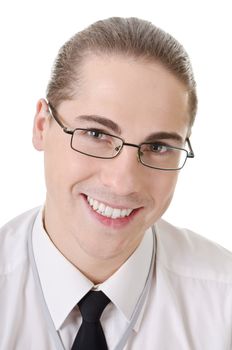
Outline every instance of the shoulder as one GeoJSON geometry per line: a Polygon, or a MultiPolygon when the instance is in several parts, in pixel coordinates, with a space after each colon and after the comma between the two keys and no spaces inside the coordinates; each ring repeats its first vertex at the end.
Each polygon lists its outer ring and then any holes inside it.
{"type": "Polygon", "coordinates": [[[157,245],[157,259],[166,269],[182,276],[228,283],[232,284],[232,253],[215,243],[187,229],[179,228],[172,225],[163,220],[160,220],[155,224],[157,245]]]}
{"type": "Polygon", "coordinates": [[[38,207],[30,210],[16,217],[4,225],[0,230],[0,273],[6,274],[12,270],[25,259],[26,254],[27,250],[27,241],[28,235],[37,216],[41,208],[38,207]]]}
{"type": "Polygon", "coordinates": [[[7,238],[14,236],[22,235],[33,223],[36,217],[41,209],[41,207],[37,207],[21,214],[14,218],[10,221],[0,228],[0,243],[7,238]]]}

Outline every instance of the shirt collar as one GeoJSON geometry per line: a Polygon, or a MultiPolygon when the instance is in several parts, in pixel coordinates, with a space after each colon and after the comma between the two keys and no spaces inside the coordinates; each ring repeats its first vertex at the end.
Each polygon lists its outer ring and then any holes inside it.
{"type": "Polygon", "coordinates": [[[153,245],[152,232],[150,228],[145,234],[143,239],[138,247],[135,251],[130,257],[111,277],[101,284],[100,288],[111,300],[115,305],[123,314],[127,320],[129,322],[132,317],[133,312],[141,294],[145,285],[148,276],[152,255],[153,245]]]}
{"type": "MultiPolygon", "coordinates": [[[[52,242],[43,227],[42,214],[42,208],[35,222],[32,239],[34,255],[37,268],[45,300],[56,328],[58,330],[70,312],[86,293],[94,287],[94,284],[88,279],[72,264],[65,258],[52,242]]],[[[112,276],[98,287],[106,294],[129,322],[132,316],[135,307],[145,285],[148,274],[152,256],[153,245],[152,242],[152,232],[149,228],[139,246],[129,258],[112,276]]],[[[137,329],[140,323],[137,322],[137,329]]]]}

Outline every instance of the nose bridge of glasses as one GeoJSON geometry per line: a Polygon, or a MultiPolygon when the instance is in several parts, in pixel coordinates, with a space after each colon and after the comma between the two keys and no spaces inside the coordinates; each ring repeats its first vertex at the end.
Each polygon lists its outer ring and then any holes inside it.
{"type": "Polygon", "coordinates": [[[140,145],[135,144],[126,142],[122,142],[121,144],[116,146],[115,149],[116,153],[117,152],[116,156],[117,156],[121,153],[124,146],[128,146],[131,147],[136,148],[138,149],[137,154],[137,159],[140,163],[139,150],[140,152],[140,145]]]}
{"type": "Polygon", "coordinates": [[[124,147],[125,146],[129,146],[132,147],[139,148],[139,145],[134,144],[136,143],[123,142],[124,147]]]}
{"type": "Polygon", "coordinates": [[[121,149],[125,146],[127,146],[131,147],[136,148],[138,149],[137,156],[137,157],[139,161],[139,154],[140,146],[136,144],[125,142],[123,142],[122,145],[121,145],[115,148],[117,149],[115,149],[118,153],[118,154],[123,150],[121,149]]]}
{"type": "Polygon", "coordinates": [[[132,143],[128,143],[123,141],[124,140],[121,140],[122,142],[114,148],[117,153],[119,154],[122,150],[124,146],[127,146],[137,148],[138,148],[139,150],[140,146],[132,143]]]}
{"type": "Polygon", "coordinates": [[[121,152],[124,146],[128,146],[130,147],[137,148],[137,159],[139,163],[140,161],[140,145],[136,145],[135,143],[125,142],[123,142],[122,145],[119,146],[115,148],[115,151],[119,152],[117,154],[118,156],[121,152]]]}
{"type": "Polygon", "coordinates": [[[138,148],[139,150],[140,146],[132,143],[123,142],[123,146],[127,146],[137,148],[138,148]]]}

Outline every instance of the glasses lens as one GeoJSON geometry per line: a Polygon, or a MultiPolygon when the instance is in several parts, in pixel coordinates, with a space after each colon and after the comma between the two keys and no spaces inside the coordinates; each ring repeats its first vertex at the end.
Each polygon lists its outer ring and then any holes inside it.
{"type": "Polygon", "coordinates": [[[76,129],[72,136],[72,148],[77,151],[94,157],[105,158],[112,158],[116,156],[120,151],[123,145],[122,140],[114,136],[109,135],[96,130],[88,129],[76,129]]]}
{"type": "Polygon", "coordinates": [[[183,149],[174,148],[172,147],[156,143],[154,144],[142,144],[140,148],[140,159],[143,164],[152,167],[167,170],[176,170],[181,169],[184,165],[186,161],[187,157],[187,151],[183,149]]]}

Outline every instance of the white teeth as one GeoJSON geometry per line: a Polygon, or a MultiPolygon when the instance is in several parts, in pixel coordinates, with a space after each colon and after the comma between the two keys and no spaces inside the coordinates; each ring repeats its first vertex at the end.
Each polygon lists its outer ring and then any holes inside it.
{"type": "Polygon", "coordinates": [[[120,217],[121,211],[120,209],[114,209],[111,217],[114,218],[112,219],[119,218],[120,217]]]}
{"type": "Polygon", "coordinates": [[[90,199],[90,204],[93,205],[94,200],[91,198],[90,199]]]}
{"type": "Polygon", "coordinates": [[[100,203],[99,208],[98,206],[98,211],[102,213],[104,212],[106,207],[105,206],[103,203],[100,203]]]}
{"type": "MultiPolygon", "coordinates": [[[[123,216],[127,216],[131,213],[128,214],[128,209],[123,209],[121,213],[123,216]]],[[[130,210],[130,209],[129,208],[129,210],[130,210]]]]}
{"type": "Polygon", "coordinates": [[[104,205],[106,204],[101,203],[94,199],[88,196],[87,199],[88,202],[93,209],[100,214],[107,217],[111,217],[112,219],[121,218],[125,217],[130,215],[133,210],[134,209],[122,209],[114,208],[104,205]]]}
{"type": "Polygon", "coordinates": [[[111,207],[107,206],[104,213],[106,215],[104,216],[111,217],[112,213],[113,213],[113,209],[111,207]]]}
{"type": "Polygon", "coordinates": [[[99,204],[97,200],[94,200],[92,204],[90,202],[90,204],[93,208],[95,211],[97,209],[99,204]]]}

